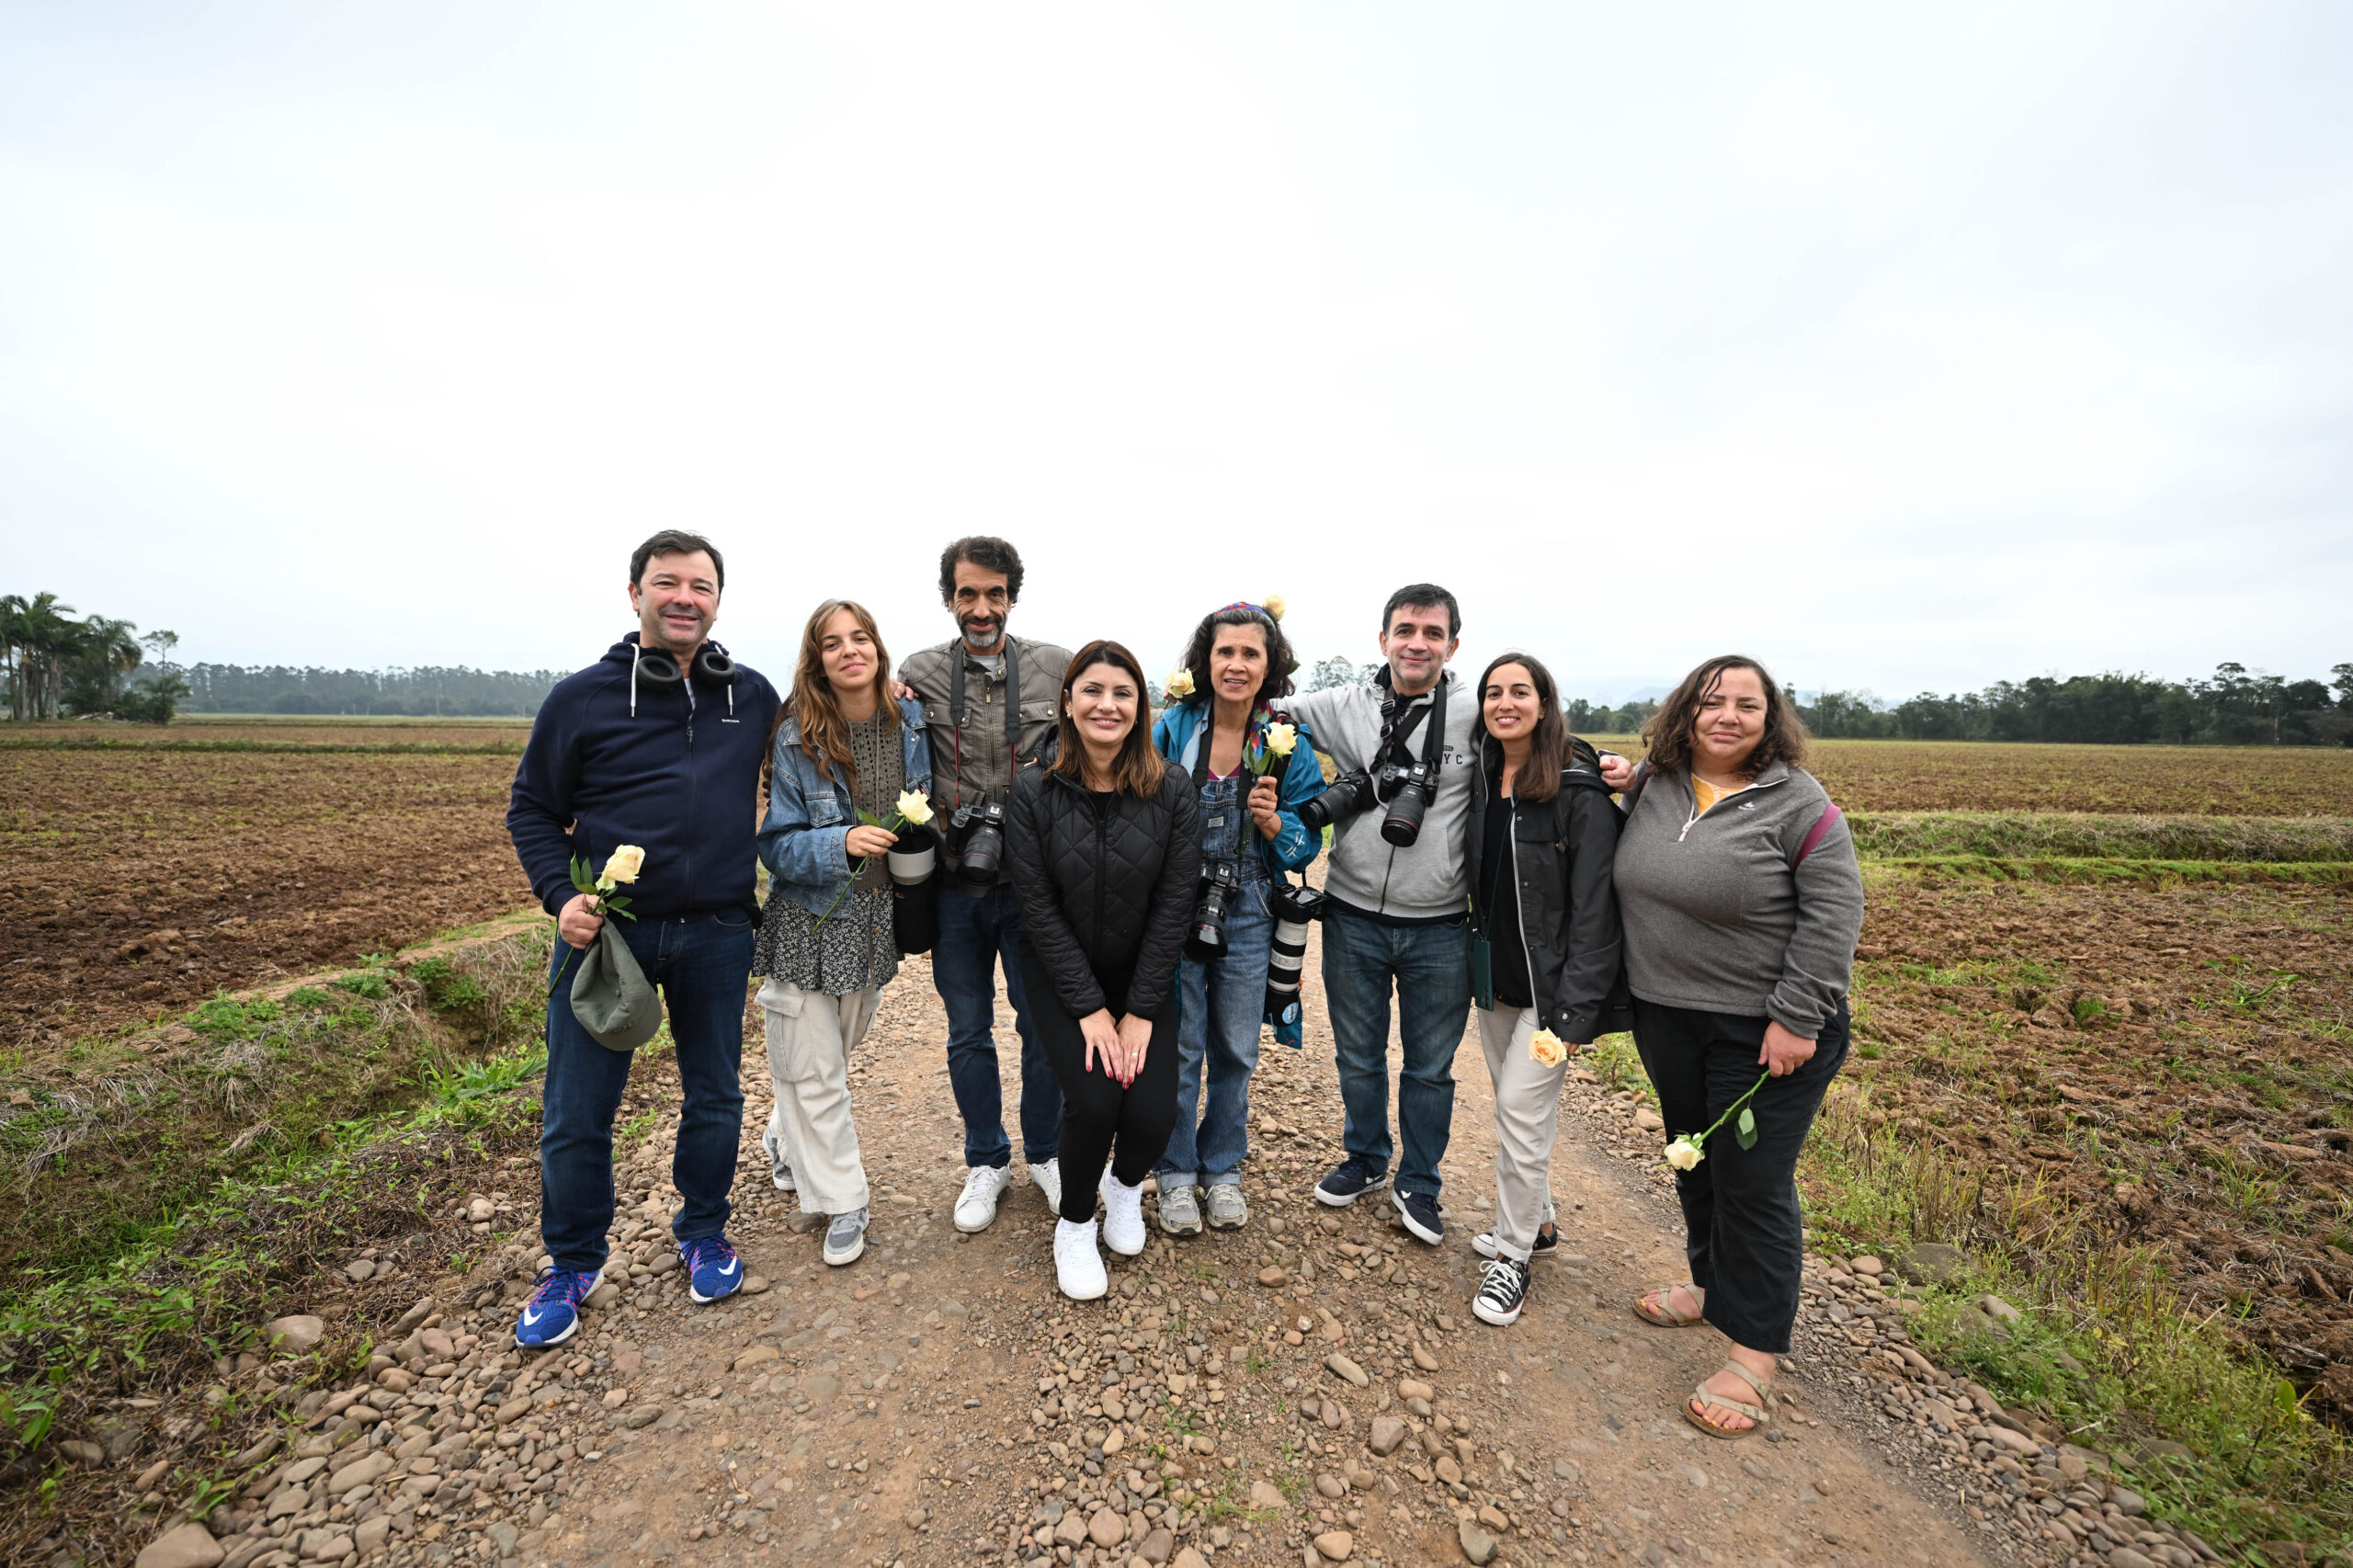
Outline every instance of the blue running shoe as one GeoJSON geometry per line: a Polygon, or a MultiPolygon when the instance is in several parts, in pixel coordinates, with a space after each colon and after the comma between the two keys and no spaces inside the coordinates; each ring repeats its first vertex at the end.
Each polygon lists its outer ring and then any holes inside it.
{"type": "Polygon", "coordinates": [[[601,1281],[601,1270],[585,1274],[549,1267],[541,1271],[533,1295],[520,1314],[515,1335],[516,1343],[523,1348],[547,1348],[567,1340],[579,1328],[579,1306],[601,1281]]]}
{"type": "Polygon", "coordinates": [[[744,1276],[738,1253],[722,1233],[680,1244],[679,1252],[688,1272],[689,1294],[697,1303],[708,1303],[730,1296],[741,1289],[744,1276]]]}

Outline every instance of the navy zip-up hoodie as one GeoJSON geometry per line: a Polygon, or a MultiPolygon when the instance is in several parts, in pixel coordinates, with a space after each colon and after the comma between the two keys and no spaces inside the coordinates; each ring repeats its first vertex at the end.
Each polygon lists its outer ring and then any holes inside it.
{"type": "Polygon", "coordinates": [[[755,905],[758,779],[780,699],[766,677],[739,664],[730,683],[711,687],[691,680],[665,688],[631,676],[638,639],[632,632],[593,665],[559,682],[539,711],[512,789],[507,826],[521,864],[544,908],[556,915],[575,893],[568,869],[574,855],[588,859],[592,877],[618,845],[633,844],[646,851],[639,881],[626,891],[633,915],[656,918],[697,915],[755,905]]]}

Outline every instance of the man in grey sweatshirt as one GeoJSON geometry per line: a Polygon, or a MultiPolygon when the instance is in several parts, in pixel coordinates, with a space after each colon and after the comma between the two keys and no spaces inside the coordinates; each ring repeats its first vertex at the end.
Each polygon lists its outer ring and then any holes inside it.
{"type": "Polygon", "coordinates": [[[1466,915],[1470,887],[1464,835],[1473,783],[1470,737],[1478,716],[1478,697],[1444,668],[1459,645],[1460,610],[1453,595],[1433,584],[1414,584],[1396,591],[1384,609],[1380,642],[1386,664],[1372,684],[1304,693],[1286,703],[1344,776],[1360,768],[1377,777],[1385,764],[1428,765],[1432,784],[1417,836],[1404,846],[1384,835],[1383,822],[1393,811],[1366,793],[1369,808],[1333,820],[1322,969],[1345,1108],[1344,1160],[1314,1190],[1319,1201],[1340,1208],[1389,1182],[1392,1147],[1389,1128],[1387,1050],[1392,988],[1396,994],[1403,1051],[1397,1093],[1401,1153],[1392,1199],[1409,1232],[1433,1245],[1443,1240],[1438,1167],[1448,1147],[1454,1092],[1451,1064],[1472,1003],[1466,915]]]}

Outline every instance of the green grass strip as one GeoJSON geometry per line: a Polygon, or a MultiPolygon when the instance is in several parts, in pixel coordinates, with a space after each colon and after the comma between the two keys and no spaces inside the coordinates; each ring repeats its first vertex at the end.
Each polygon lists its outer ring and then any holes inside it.
{"type": "Polygon", "coordinates": [[[2014,858],[1957,855],[1877,858],[1865,862],[1874,867],[1928,879],[2068,884],[2128,884],[2158,889],[2191,884],[2273,883],[2353,885],[2353,862],[2290,862],[2137,859],[2096,858],[2014,858]]]}
{"type": "Polygon", "coordinates": [[[1854,812],[1847,818],[1859,855],[1882,859],[1970,858],[2044,860],[2154,860],[2175,862],[2353,863],[2353,818],[2333,816],[2286,818],[2183,815],[2131,815],[2021,812],[1854,812]]]}

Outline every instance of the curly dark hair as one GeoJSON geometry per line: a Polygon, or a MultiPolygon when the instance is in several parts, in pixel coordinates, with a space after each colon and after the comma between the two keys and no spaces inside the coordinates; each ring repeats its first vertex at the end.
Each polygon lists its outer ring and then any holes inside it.
{"type": "Polygon", "coordinates": [[[952,607],[955,594],[955,568],[960,562],[968,562],[984,569],[1003,574],[1006,578],[1008,603],[1018,602],[1023,583],[1024,568],[1017,550],[1005,540],[992,536],[969,536],[953,540],[941,553],[939,568],[939,587],[943,604],[952,607]]]}
{"type": "Polygon", "coordinates": [[[1759,739],[1742,764],[1741,773],[1753,779],[1777,761],[1797,767],[1805,759],[1809,736],[1791,701],[1761,664],[1745,655],[1728,654],[1709,659],[1684,678],[1643,728],[1648,760],[1654,769],[1680,773],[1691,767],[1697,722],[1704,700],[1718,688],[1727,670],[1746,669],[1756,675],[1766,698],[1765,725],[1759,739]]]}
{"type": "Polygon", "coordinates": [[[1219,627],[1249,625],[1260,628],[1267,650],[1267,672],[1254,699],[1254,707],[1270,707],[1275,699],[1291,694],[1298,661],[1276,618],[1256,605],[1235,604],[1213,612],[1198,623],[1182,663],[1193,678],[1194,695],[1185,700],[1206,703],[1211,699],[1209,662],[1219,627]]]}

